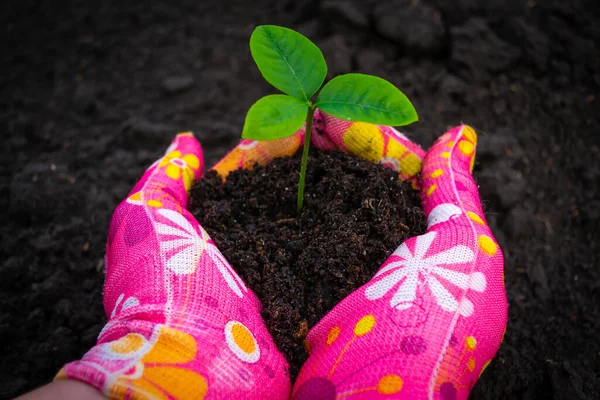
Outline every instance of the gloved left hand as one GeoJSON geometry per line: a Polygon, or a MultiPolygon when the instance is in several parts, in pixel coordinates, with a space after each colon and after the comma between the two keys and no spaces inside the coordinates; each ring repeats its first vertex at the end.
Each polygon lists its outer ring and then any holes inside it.
{"type": "Polygon", "coordinates": [[[200,145],[189,132],[177,136],[165,156],[153,164],[115,212],[112,219],[106,249],[106,279],[104,291],[104,307],[109,320],[99,336],[97,344],[80,360],[66,365],[55,379],[74,379],[89,384],[113,399],[201,399],[207,396],[214,399],[286,399],[290,391],[290,380],[286,361],[273,342],[260,315],[261,304],[220,253],[208,235],[186,209],[187,193],[193,181],[201,176],[203,161],[200,145]]]}

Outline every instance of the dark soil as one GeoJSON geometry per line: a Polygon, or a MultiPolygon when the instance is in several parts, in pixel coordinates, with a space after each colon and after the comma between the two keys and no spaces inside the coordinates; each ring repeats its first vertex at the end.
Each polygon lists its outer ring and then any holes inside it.
{"type": "Polygon", "coordinates": [[[426,225],[418,194],[409,183],[400,181],[393,171],[340,152],[321,152],[313,151],[308,164],[304,207],[299,215],[296,211],[298,175],[300,169],[301,151],[293,158],[277,159],[267,166],[250,171],[237,171],[230,174],[225,184],[213,171],[193,188],[190,210],[211,236],[223,254],[263,303],[262,315],[276,343],[290,363],[291,376],[293,380],[307,357],[303,341],[309,329],[346,296],[371,279],[386,258],[407,238],[425,233],[426,225]]]}
{"type": "Polygon", "coordinates": [[[600,252],[597,226],[600,222],[600,47],[600,2],[593,0],[356,0],[283,0],[163,1],[5,0],[0,3],[0,261],[0,398],[8,398],[49,381],[62,364],[82,356],[93,344],[105,320],[102,299],[104,245],[111,214],[147,166],[162,154],[176,131],[193,130],[203,144],[208,166],[218,160],[238,141],[247,108],[270,90],[249,57],[248,38],[255,24],[279,24],[303,31],[323,49],[331,73],[360,72],[382,76],[401,88],[414,103],[421,121],[403,130],[426,148],[448,127],[465,121],[479,132],[478,181],[490,224],[505,253],[505,280],[510,309],[508,329],[499,353],[474,388],[471,399],[595,399],[600,385],[600,252]]]}

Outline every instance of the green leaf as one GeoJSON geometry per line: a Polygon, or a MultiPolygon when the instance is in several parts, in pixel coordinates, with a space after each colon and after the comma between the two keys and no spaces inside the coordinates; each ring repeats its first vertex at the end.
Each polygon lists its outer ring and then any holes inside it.
{"type": "Polygon", "coordinates": [[[407,97],[391,83],[383,79],[373,76],[361,74],[346,74],[334,78],[323,87],[318,96],[316,106],[324,112],[345,120],[366,122],[375,124],[396,126],[409,124],[418,120],[418,116],[413,106],[407,97]]]}
{"type": "Polygon", "coordinates": [[[289,95],[307,102],[321,86],[327,74],[327,67],[322,52],[307,38],[299,33],[287,28],[270,25],[263,25],[257,27],[253,32],[250,39],[250,48],[252,56],[264,78],[276,88],[289,95]]]}
{"type": "Polygon", "coordinates": [[[301,100],[285,95],[270,95],[262,98],[255,103],[249,110],[246,117],[242,135],[243,139],[266,140],[274,140],[290,136],[299,130],[305,121],[309,105],[301,100]]]}

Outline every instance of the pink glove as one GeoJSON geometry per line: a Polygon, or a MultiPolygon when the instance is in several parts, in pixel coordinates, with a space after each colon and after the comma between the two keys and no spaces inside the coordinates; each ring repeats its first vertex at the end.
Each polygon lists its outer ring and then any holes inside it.
{"type": "MultiPolygon", "coordinates": [[[[465,399],[476,381],[495,354],[502,340],[507,320],[507,303],[504,289],[502,253],[485,221],[475,183],[470,173],[475,156],[476,134],[470,127],[464,125],[453,129],[441,137],[427,154],[422,168],[423,206],[428,219],[428,233],[405,242],[389,257],[372,280],[342,301],[311,330],[307,338],[311,354],[300,373],[293,390],[293,400],[364,399],[465,399]]],[[[361,141],[364,149],[368,142],[361,141]]]]}
{"type": "MultiPolygon", "coordinates": [[[[286,363],[275,347],[259,315],[260,304],[220,254],[208,236],[185,209],[186,191],[200,174],[202,159],[200,147],[190,134],[179,135],[165,157],[153,165],[115,213],[108,239],[105,308],[111,317],[96,346],[79,361],[66,365],[57,378],[77,379],[90,384],[113,398],[275,398],[287,398],[290,389],[286,363]]],[[[425,210],[429,217],[431,232],[400,247],[371,282],[351,295],[322,320],[308,336],[312,351],[295,387],[296,398],[374,397],[381,394],[414,399],[438,393],[443,398],[468,395],[463,382],[468,379],[470,389],[475,375],[496,351],[506,319],[506,299],[498,276],[502,268],[501,254],[484,223],[475,188],[467,168],[472,162],[476,137],[471,128],[463,127],[443,136],[427,158],[424,169],[425,210]],[[455,285],[452,293],[439,282],[436,275],[455,285]],[[421,260],[407,265],[408,258],[421,260]],[[489,305],[497,314],[484,311],[489,305]],[[475,324],[474,313],[482,315],[475,324]],[[402,281],[399,291],[393,288],[402,281]],[[432,259],[437,266],[427,264],[432,259]]],[[[312,142],[320,148],[339,148],[396,169],[402,177],[414,180],[421,167],[422,150],[391,128],[337,120],[318,112],[312,142]]],[[[265,163],[276,156],[291,155],[301,146],[303,129],[291,138],[269,143],[244,141],[214,167],[224,178],[232,169],[265,163]]]]}
{"type": "Polygon", "coordinates": [[[205,397],[216,399],[286,399],[291,389],[286,361],[273,342],[260,315],[261,306],[257,298],[245,285],[221,254],[207,234],[186,209],[187,193],[194,179],[201,176],[203,160],[200,146],[190,133],[179,134],[164,157],[152,165],[114,213],[108,237],[104,305],[109,321],[99,336],[98,343],[81,360],[68,364],[59,373],[56,379],[74,379],[90,384],[112,399],[201,399],[205,397]]]}

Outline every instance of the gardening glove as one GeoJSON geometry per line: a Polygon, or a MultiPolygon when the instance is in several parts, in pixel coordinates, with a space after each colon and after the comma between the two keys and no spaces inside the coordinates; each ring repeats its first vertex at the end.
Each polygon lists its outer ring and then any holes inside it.
{"type": "MultiPolygon", "coordinates": [[[[311,144],[322,150],[332,150],[336,149],[351,153],[372,162],[377,162],[398,172],[401,179],[410,179],[416,186],[418,182],[416,178],[421,169],[422,161],[425,153],[422,149],[392,127],[375,125],[367,123],[345,121],[331,116],[317,109],[314,114],[311,135],[311,144]]],[[[272,141],[241,140],[239,144],[212,168],[224,179],[231,171],[242,168],[250,169],[255,165],[265,165],[275,158],[294,155],[304,142],[305,127],[302,128],[292,136],[272,141]]]]}
{"type": "Polygon", "coordinates": [[[200,146],[190,132],[178,135],[163,158],[154,163],[114,213],[109,231],[106,253],[106,281],[104,289],[104,307],[109,320],[99,336],[97,344],[80,360],[66,365],[55,378],[80,380],[96,388],[111,399],[282,399],[288,397],[291,385],[286,361],[273,342],[260,315],[261,304],[224,258],[208,235],[186,209],[187,193],[194,180],[201,176],[203,160],[200,146]]]}
{"type": "MultiPolygon", "coordinates": [[[[307,338],[310,355],[294,385],[293,400],[352,398],[466,399],[476,381],[495,354],[502,340],[507,320],[507,304],[503,280],[503,256],[485,220],[475,183],[471,175],[474,162],[477,137],[472,128],[463,125],[451,130],[439,138],[422,162],[424,152],[393,128],[364,123],[343,121],[316,110],[310,142],[322,150],[339,149],[398,171],[400,178],[412,180],[414,186],[422,189],[423,209],[428,218],[428,232],[401,245],[386,261],[372,280],[342,301],[311,330],[307,338]]],[[[272,158],[293,155],[303,143],[304,129],[291,137],[269,142],[244,140],[213,168],[224,178],[234,169],[267,164],[272,158]]]]}
{"type": "MultiPolygon", "coordinates": [[[[407,240],[387,259],[372,280],[348,296],[320,321],[308,334],[309,358],[302,368],[293,390],[293,400],[338,399],[465,399],[475,383],[500,346],[507,321],[507,306],[503,278],[503,256],[485,220],[476,185],[471,175],[477,140],[475,132],[463,124],[441,136],[426,155],[421,172],[422,198],[424,211],[428,218],[428,229],[426,234],[407,240]]],[[[345,134],[328,136],[340,139],[348,149],[374,161],[382,154],[380,144],[375,145],[357,136],[355,141],[348,141],[345,134]]],[[[331,118],[325,116],[326,129],[331,118]]],[[[339,146],[340,141],[332,141],[339,146]]]]}

